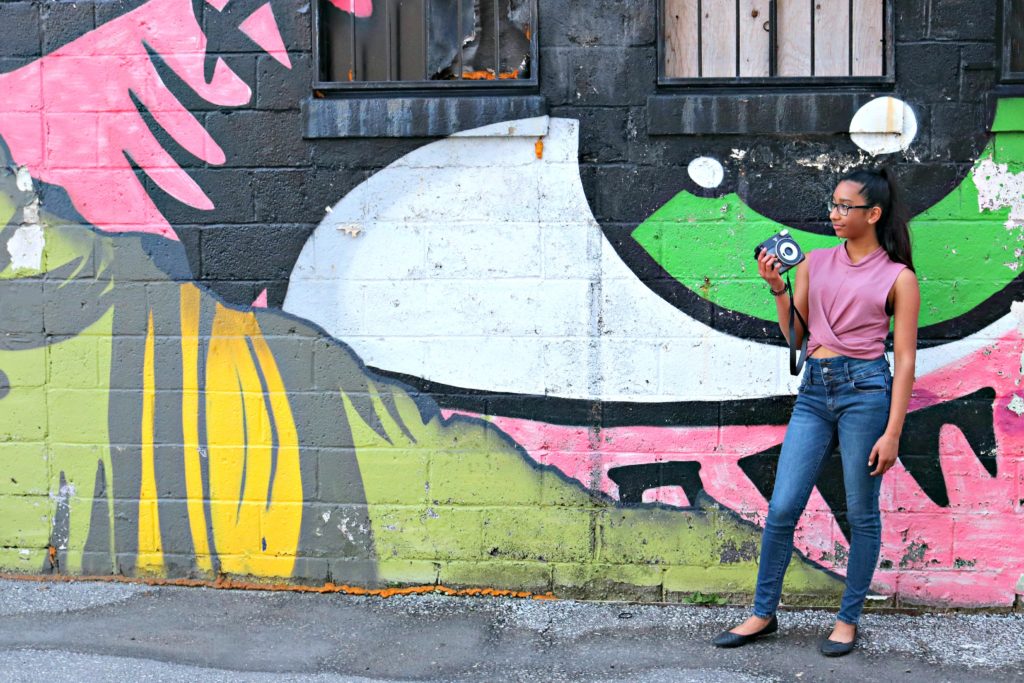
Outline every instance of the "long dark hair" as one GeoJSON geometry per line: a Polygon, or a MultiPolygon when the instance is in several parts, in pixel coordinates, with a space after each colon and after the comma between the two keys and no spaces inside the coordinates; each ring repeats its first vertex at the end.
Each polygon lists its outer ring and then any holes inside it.
{"type": "Polygon", "coordinates": [[[840,182],[848,180],[862,186],[861,192],[867,204],[880,206],[882,212],[881,218],[876,224],[876,234],[881,245],[892,261],[905,264],[913,271],[912,249],[905,207],[900,200],[891,171],[883,167],[877,170],[862,168],[851,171],[841,178],[840,182]]]}

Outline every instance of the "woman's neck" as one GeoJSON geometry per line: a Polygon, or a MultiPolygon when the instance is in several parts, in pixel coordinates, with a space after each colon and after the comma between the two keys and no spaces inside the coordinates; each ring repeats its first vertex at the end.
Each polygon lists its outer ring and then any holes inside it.
{"type": "Polygon", "coordinates": [[[846,251],[851,260],[855,263],[868,256],[881,246],[875,235],[871,234],[858,238],[847,238],[845,245],[846,251]]]}

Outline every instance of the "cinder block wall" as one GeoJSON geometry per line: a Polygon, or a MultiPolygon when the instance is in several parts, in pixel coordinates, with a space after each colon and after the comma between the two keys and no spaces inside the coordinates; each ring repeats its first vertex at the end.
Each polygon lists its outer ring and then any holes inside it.
{"type": "MultiPolygon", "coordinates": [[[[374,590],[439,584],[456,589],[718,602],[752,592],[763,520],[795,388],[770,299],[747,258],[753,245],[786,226],[808,250],[836,245],[823,205],[841,172],[858,165],[889,164],[899,178],[912,219],[915,260],[924,298],[916,383],[898,465],[883,481],[883,549],[874,590],[895,602],[1007,607],[1023,592],[1024,554],[1007,541],[1024,530],[1024,440],[1019,277],[1024,209],[1024,91],[1000,78],[999,3],[908,1],[894,7],[894,82],[865,85],[657,85],[657,14],[655,2],[538,2],[539,85],[525,90],[337,95],[313,90],[313,5],[304,1],[148,2],[7,2],[0,4],[0,464],[0,569],[9,572],[297,583],[374,590]],[[852,118],[888,104],[901,117],[891,132],[850,135],[852,118]]],[[[786,600],[833,602],[841,591],[849,536],[837,453],[822,474],[797,535],[786,600]]]]}

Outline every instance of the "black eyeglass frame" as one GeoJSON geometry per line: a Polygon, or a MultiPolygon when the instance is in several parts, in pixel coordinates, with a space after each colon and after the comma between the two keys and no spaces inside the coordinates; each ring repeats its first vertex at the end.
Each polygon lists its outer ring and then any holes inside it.
{"type": "Polygon", "coordinates": [[[867,209],[874,208],[877,204],[867,205],[849,205],[837,203],[830,200],[828,200],[826,204],[830,214],[834,209],[838,209],[841,216],[848,216],[850,209],[867,209]]]}

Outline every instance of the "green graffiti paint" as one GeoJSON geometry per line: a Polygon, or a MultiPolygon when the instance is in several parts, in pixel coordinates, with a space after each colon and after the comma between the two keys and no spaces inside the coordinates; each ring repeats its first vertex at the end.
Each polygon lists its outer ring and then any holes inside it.
{"type": "MultiPolygon", "coordinates": [[[[837,245],[836,236],[827,236],[779,224],[755,212],[734,193],[720,198],[701,198],[682,191],[633,230],[632,236],[667,273],[694,293],[723,308],[767,321],[774,320],[774,301],[766,296],[752,256],[754,246],[786,226],[805,251],[837,245]]],[[[1011,208],[979,209],[977,181],[972,172],[947,196],[911,221],[912,240],[922,296],[920,323],[922,327],[950,320],[969,312],[1016,278],[1021,269],[1015,252],[1024,245],[1024,231],[1006,228],[1011,208]]],[[[979,158],[975,168],[988,159],[1008,165],[1010,172],[1020,172],[1024,163],[1024,136],[1008,132],[996,134],[979,158]]],[[[1001,100],[997,118],[1004,131],[1021,116],[1022,100],[1001,100]]]]}
{"type": "MultiPolygon", "coordinates": [[[[572,588],[597,581],[610,581],[633,586],[660,586],[666,575],[687,575],[687,581],[674,584],[676,590],[748,590],[720,579],[720,548],[723,543],[758,549],[761,532],[703,498],[704,512],[686,513],[655,505],[626,509],[590,494],[551,468],[532,466],[498,430],[483,422],[456,417],[445,423],[436,415],[426,421],[414,401],[401,390],[391,389],[400,419],[411,430],[411,440],[374,397],[374,410],[385,432],[381,434],[355,412],[348,395],[343,398],[355,442],[379,558],[379,579],[385,583],[415,583],[431,576],[446,585],[526,586],[540,589],[551,583],[572,588]]],[[[838,595],[843,583],[803,561],[794,561],[787,576],[787,590],[838,595]]],[[[751,560],[743,564],[744,580],[756,578],[756,566],[751,560]]]]}

